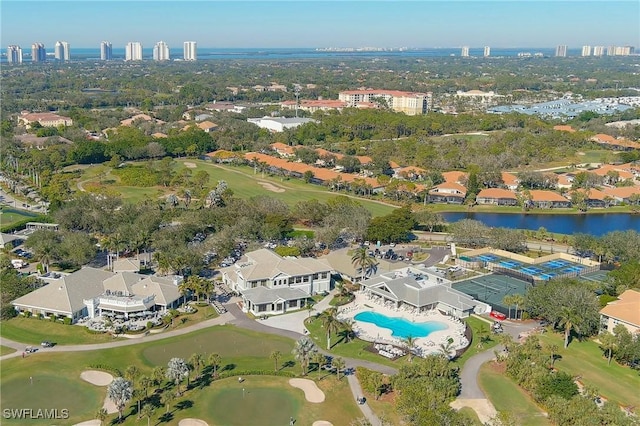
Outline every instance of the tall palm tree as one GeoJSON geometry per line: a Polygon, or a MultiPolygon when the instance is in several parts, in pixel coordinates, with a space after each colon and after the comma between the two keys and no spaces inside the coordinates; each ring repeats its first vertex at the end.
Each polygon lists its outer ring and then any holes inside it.
{"type": "Polygon", "coordinates": [[[123,411],[127,403],[132,399],[133,393],[133,387],[131,382],[127,380],[122,377],[116,377],[111,383],[108,387],[107,391],[107,395],[110,400],[114,403],[118,411],[119,415],[119,419],[121,422],[122,418],[123,411]]]}
{"type": "Polygon", "coordinates": [[[327,350],[330,350],[331,346],[331,334],[339,331],[341,324],[337,317],[337,308],[333,307],[327,309],[320,314],[320,317],[322,324],[326,331],[327,335],[327,350]]]}
{"type": "Polygon", "coordinates": [[[356,269],[361,269],[361,281],[369,274],[376,263],[375,259],[367,253],[369,251],[367,247],[361,247],[356,249],[351,259],[352,263],[356,269]]]}
{"type": "Polygon", "coordinates": [[[524,308],[525,299],[523,295],[519,294],[516,294],[512,295],[512,302],[515,306],[515,318],[517,321],[518,317],[518,310],[524,308]]]}
{"type": "Polygon", "coordinates": [[[351,340],[354,336],[354,332],[355,322],[354,320],[349,318],[342,321],[341,321],[340,325],[342,329],[341,333],[344,337],[347,343],[351,341],[351,340]]]}
{"type": "Polygon", "coordinates": [[[213,353],[211,354],[210,354],[207,360],[208,364],[212,366],[214,370],[213,374],[213,378],[217,376],[217,369],[221,364],[221,356],[217,353],[213,353]]]}
{"type": "Polygon", "coordinates": [[[175,383],[177,387],[177,393],[180,394],[180,384],[189,374],[189,369],[187,363],[181,358],[174,357],[170,359],[167,366],[166,375],[167,378],[175,383]]]}
{"type": "Polygon", "coordinates": [[[454,349],[453,343],[448,341],[445,343],[443,343],[439,345],[439,350],[441,355],[445,358],[449,360],[451,360],[455,353],[453,349],[454,349]]]}
{"type": "Polygon", "coordinates": [[[408,361],[412,363],[413,354],[412,350],[415,345],[416,341],[416,338],[411,335],[408,335],[407,337],[403,339],[403,342],[408,354],[408,361]]]}
{"type": "Polygon", "coordinates": [[[163,404],[166,408],[166,413],[168,413],[172,402],[174,401],[176,397],[174,393],[172,392],[164,392],[162,395],[161,400],[161,404],[163,404]]]}
{"type": "Polygon", "coordinates": [[[564,348],[568,348],[570,334],[572,330],[578,332],[581,330],[578,324],[580,320],[579,314],[573,309],[567,306],[563,306],[561,309],[559,318],[558,325],[564,329],[564,348]]]}
{"type": "Polygon", "coordinates": [[[145,375],[140,378],[139,383],[140,388],[145,392],[145,397],[148,397],[148,390],[152,385],[153,381],[150,377],[145,375]]]}
{"type": "Polygon", "coordinates": [[[346,364],[343,358],[337,357],[332,360],[332,365],[336,368],[337,376],[338,380],[340,380],[340,372],[344,370],[346,364]]]}
{"type": "Polygon", "coordinates": [[[610,365],[613,351],[617,349],[618,345],[618,339],[612,334],[607,332],[602,334],[599,339],[601,348],[606,352],[608,352],[608,365],[610,365]]]}
{"type": "Polygon", "coordinates": [[[199,376],[199,372],[204,363],[204,359],[203,355],[198,353],[193,353],[189,359],[189,364],[191,364],[195,370],[196,378],[199,376]]]}
{"type": "Polygon", "coordinates": [[[317,371],[321,371],[320,370],[322,366],[326,361],[326,359],[325,355],[319,352],[314,352],[311,358],[311,362],[317,365],[317,371]]]}
{"type": "Polygon", "coordinates": [[[507,306],[508,306],[508,318],[511,319],[511,308],[514,304],[514,295],[505,295],[502,300],[502,303],[507,306]]]}
{"type": "Polygon", "coordinates": [[[153,369],[152,374],[152,378],[154,382],[155,385],[157,386],[161,385],[165,377],[165,370],[162,366],[158,366],[153,369]]]}
{"type": "Polygon", "coordinates": [[[301,366],[303,375],[307,375],[307,369],[311,355],[315,352],[317,352],[315,345],[309,337],[304,336],[297,340],[293,349],[292,354],[294,355],[295,359],[299,361],[301,366]]]}
{"type": "Polygon", "coordinates": [[[153,415],[155,411],[154,405],[150,404],[145,404],[142,408],[140,412],[140,416],[142,417],[146,417],[147,419],[147,425],[150,426],[150,419],[153,415]]]}
{"type": "Polygon", "coordinates": [[[129,380],[134,386],[136,382],[141,373],[139,369],[135,365],[131,365],[126,368],[124,375],[125,379],[129,380]]]}
{"type": "Polygon", "coordinates": [[[270,357],[270,358],[274,360],[274,365],[275,363],[274,370],[274,371],[278,371],[278,362],[281,358],[282,357],[282,353],[280,351],[276,350],[275,350],[271,352],[270,357]]]}
{"type": "Polygon", "coordinates": [[[550,357],[550,361],[551,367],[553,367],[558,353],[559,347],[555,344],[551,344],[547,346],[547,347],[550,357]]]}

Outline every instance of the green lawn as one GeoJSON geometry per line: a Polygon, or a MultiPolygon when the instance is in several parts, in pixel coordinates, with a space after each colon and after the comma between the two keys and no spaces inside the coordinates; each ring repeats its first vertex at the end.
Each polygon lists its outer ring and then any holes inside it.
{"type": "Polygon", "coordinates": [[[2,356],[10,354],[16,351],[15,349],[9,347],[3,346],[0,345],[0,356],[2,356]]]}
{"type": "Polygon", "coordinates": [[[472,336],[472,340],[468,349],[458,358],[453,361],[462,368],[462,367],[467,360],[478,353],[490,349],[498,344],[496,335],[490,333],[490,324],[483,320],[472,316],[470,316],[464,320],[471,328],[473,333],[472,336]],[[478,330],[484,330],[486,333],[482,346],[480,348],[478,345],[480,339],[475,335],[478,330]]]}
{"type": "MultiPolygon", "coordinates": [[[[239,371],[254,370],[272,371],[275,363],[267,356],[276,349],[283,353],[279,365],[281,370],[300,374],[300,368],[291,355],[293,340],[278,336],[261,334],[231,326],[216,326],[185,335],[152,342],[97,351],[85,351],[62,353],[40,351],[25,358],[18,357],[3,361],[0,376],[2,387],[0,403],[3,408],[68,408],[70,416],[63,424],[71,424],[93,418],[105,397],[106,389],[85,383],[80,378],[81,372],[99,364],[107,369],[124,371],[130,365],[136,365],[144,375],[149,375],[155,366],[165,366],[168,359],[175,356],[188,358],[194,353],[209,354],[215,351],[221,355],[223,370],[239,371]],[[33,377],[34,382],[32,386],[28,377],[33,377]]],[[[323,419],[338,425],[347,424],[360,413],[343,376],[339,382],[334,374],[327,376],[325,372],[309,374],[324,391],[327,399],[323,404],[311,404],[304,401],[302,391],[287,387],[286,378],[267,376],[245,377],[244,387],[250,392],[255,389],[255,395],[271,399],[286,411],[286,421],[293,413],[302,425],[323,419]]],[[[238,379],[233,378],[219,382],[204,380],[173,403],[173,414],[166,424],[176,424],[179,419],[187,417],[201,418],[212,424],[248,424],[246,416],[262,412],[265,417],[261,424],[273,424],[282,420],[276,410],[271,411],[260,405],[247,407],[247,413],[237,414],[238,423],[227,423],[219,407],[229,411],[242,402],[236,399],[237,395],[225,395],[225,390],[233,391],[238,379]]],[[[149,402],[157,404],[156,420],[165,412],[156,398],[150,397],[149,402]]],[[[4,419],[3,423],[19,425],[25,421],[4,419]]],[[[52,423],[43,419],[28,422],[35,425],[52,423]]],[[[135,424],[135,415],[127,417],[125,424],[135,424]]],[[[129,414],[133,410],[128,408],[124,413],[129,414]]]]}
{"type": "Polygon", "coordinates": [[[65,325],[44,320],[40,320],[32,318],[17,317],[3,322],[0,328],[0,334],[5,338],[26,344],[39,345],[42,341],[47,340],[62,345],[109,342],[115,340],[112,336],[105,334],[90,334],[85,327],[65,325]]]}
{"type": "Polygon", "coordinates": [[[580,342],[573,340],[567,349],[563,349],[563,335],[556,333],[546,333],[539,336],[543,345],[556,344],[559,348],[560,359],[556,361],[555,367],[574,376],[582,376],[581,380],[584,385],[592,386],[596,388],[602,396],[615,403],[627,406],[640,407],[640,376],[637,371],[618,365],[614,360],[607,366],[607,361],[597,343],[590,340],[580,342]]]}
{"type": "Polygon", "coordinates": [[[6,206],[0,206],[0,226],[3,227],[8,226],[12,224],[29,218],[33,218],[38,216],[38,214],[8,207],[6,206]]]}
{"type": "Polygon", "coordinates": [[[479,384],[482,389],[497,411],[507,411],[515,418],[516,424],[524,426],[550,425],[551,424],[543,414],[542,410],[537,406],[527,393],[523,391],[520,387],[509,378],[494,368],[492,363],[486,363],[481,368],[478,375],[479,384]]]}

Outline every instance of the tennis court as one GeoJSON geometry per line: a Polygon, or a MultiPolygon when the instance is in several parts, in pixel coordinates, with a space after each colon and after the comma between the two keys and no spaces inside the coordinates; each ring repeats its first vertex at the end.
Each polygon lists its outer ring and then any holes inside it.
{"type": "Polygon", "coordinates": [[[572,275],[578,275],[588,267],[580,265],[569,260],[561,259],[555,259],[539,264],[533,265],[491,253],[485,253],[466,259],[473,262],[481,262],[490,263],[503,269],[502,273],[509,273],[505,270],[515,271],[516,275],[521,274],[526,275],[535,280],[549,280],[555,277],[569,274],[572,275]]]}
{"type": "Polygon", "coordinates": [[[524,295],[530,283],[512,277],[500,274],[491,274],[458,282],[452,284],[453,288],[471,296],[478,300],[491,305],[493,309],[503,313],[508,314],[509,308],[503,304],[502,299],[507,295],[519,294],[524,295]]]}

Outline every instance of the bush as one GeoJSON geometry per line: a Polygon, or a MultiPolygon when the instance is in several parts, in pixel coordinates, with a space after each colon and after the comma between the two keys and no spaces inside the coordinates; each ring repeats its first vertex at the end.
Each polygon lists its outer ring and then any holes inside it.
{"type": "Polygon", "coordinates": [[[294,377],[298,376],[294,373],[289,371],[279,371],[275,372],[272,370],[242,370],[244,371],[236,370],[232,370],[230,371],[224,371],[219,373],[217,377],[220,379],[225,378],[237,376],[257,376],[264,375],[271,376],[290,377],[294,377]]]}
{"type": "Polygon", "coordinates": [[[104,364],[98,363],[94,364],[89,364],[86,369],[102,370],[111,373],[116,377],[123,377],[123,376],[122,372],[118,369],[104,364]]]}
{"type": "Polygon", "coordinates": [[[64,317],[63,322],[66,325],[71,325],[72,323],[72,318],[66,317],[64,317]]]}
{"type": "Polygon", "coordinates": [[[568,400],[578,394],[578,387],[571,376],[564,372],[560,372],[556,373],[550,374],[541,379],[537,387],[535,394],[537,401],[545,401],[549,396],[556,395],[568,400]]]}

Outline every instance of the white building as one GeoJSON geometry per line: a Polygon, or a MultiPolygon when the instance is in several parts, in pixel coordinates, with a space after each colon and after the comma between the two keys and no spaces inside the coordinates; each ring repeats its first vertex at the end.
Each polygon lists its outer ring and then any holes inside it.
{"type": "Polygon", "coordinates": [[[566,57],[567,55],[567,45],[558,45],[556,49],[555,56],[558,57],[566,57]]]}
{"type": "Polygon", "coordinates": [[[605,47],[603,46],[595,46],[593,49],[593,55],[596,56],[604,56],[605,52],[605,47]]]}
{"type": "Polygon", "coordinates": [[[241,294],[243,311],[250,312],[255,315],[271,315],[299,309],[305,306],[307,298],[315,294],[330,291],[332,278],[330,268],[326,263],[310,258],[300,258],[282,257],[267,249],[260,249],[245,254],[237,263],[229,267],[221,269],[223,281],[230,289],[241,294]]]}
{"type": "Polygon", "coordinates": [[[408,115],[415,115],[426,114],[431,103],[431,93],[421,93],[390,90],[364,89],[366,90],[358,90],[344,91],[339,93],[339,100],[347,103],[347,107],[357,107],[361,104],[370,104],[378,101],[382,101],[386,103],[391,110],[398,112],[402,112],[408,115]]]}
{"type": "Polygon", "coordinates": [[[23,61],[23,56],[21,47],[16,45],[9,45],[7,49],[7,60],[9,64],[21,64],[23,61]]]}
{"type": "Polygon", "coordinates": [[[197,60],[197,43],[194,41],[185,41],[183,47],[183,59],[186,61],[193,61],[197,60]]]}
{"type": "Polygon", "coordinates": [[[581,56],[586,57],[591,56],[592,48],[591,46],[587,45],[586,45],[582,47],[582,52],[581,56]]]}
{"type": "Polygon", "coordinates": [[[153,59],[156,61],[163,61],[170,60],[170,56],[169,49],[168,45],[163,41],[158,41],[155,45],[153,49],[153,59]]]}
{"type": "Polygon", "coordinates": [[[491,47],[489,46],[485,46],[484,49],[483,56],[485,57],[489,57],[491,52],[491,47]]]}
{"type": "Polygon", "coordinates": [[[142,52],[143,48],[141,42],[128,42],[125,48],[125,61],[140,61],[143,57],[142,52]]]}
{"type": "Polygon", "coordinates": [[[461,50],[461,56],[464,57],[469,57],[469,47],[467,46],[463,46],[461,50]]]}
{"type": "Polygon", "coordinates": [[[37,42],[32,44],[32,53],[31,51],[32,62],[45,62],[46,60],[46,50],[44,44],[42,43],[37,42]]]}
{"type": "Polygon", "coordinates": [[[102,41],[100,45],[100,56],[101,60],[111,60],[113,59],[112,50],[112,43],[107,41],[102,41]]]}
{"type": "Polygon", "coordinates": [[[56,41],[54,49],[54,55],[56,60],[61,61],[70,61],[70,47],[68,42],[62,41],[56,41]]]}
{"type": "Polygon", "coordinates": [[[266,117],[260,118],[248,118],[247,121],[256,125],[261,128],[267,129],[273,132],[281,132],[287,129],[295,128],[307,123],[311,122],[315,122],[315,120],[308,118],[300,118],[296,117],[292,118],[270,117],[266,117]]]}

